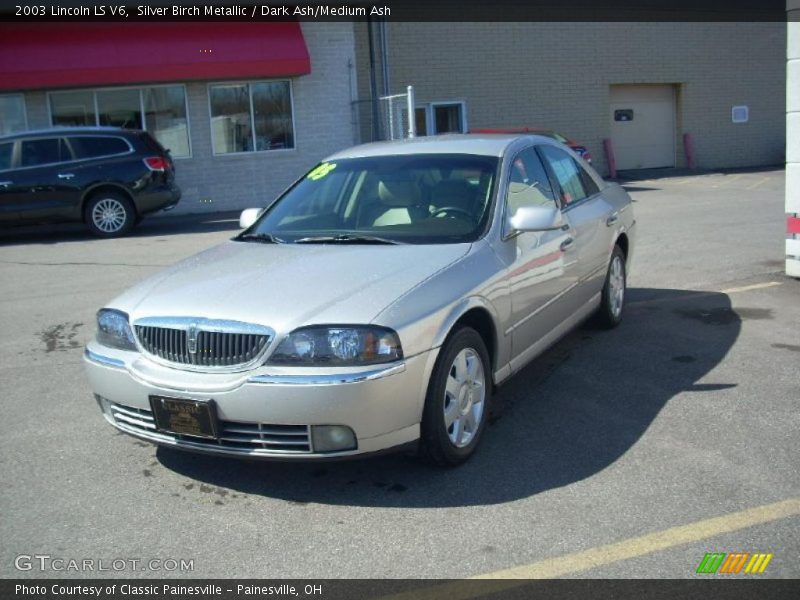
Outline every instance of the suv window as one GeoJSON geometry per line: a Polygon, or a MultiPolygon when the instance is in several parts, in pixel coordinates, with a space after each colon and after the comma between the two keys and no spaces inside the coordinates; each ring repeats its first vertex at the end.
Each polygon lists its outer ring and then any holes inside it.
{"type": "Polygon", "coordinates": [[[11,163],[13,154],[14,142],[8,142],[0,144],[0,170],[6,170],[11,168],[11,163]]]}
{"type": "Polygon", "coordinates": [[[597,191],[588,192],[584,184],[584,179],[580,168],[571,156],[559,148],[548,146],[540,146],[540,150],[548,163],[561,189],[561,200],[565,206],[578,201],[597,191]]]}
{"type": "Polygon", "coordinates": [[[511,162],[507,198],[507,217],[511,218],[520,207],[555,204],[555,197],[545,170],[541,161],[534,148],[529,148],[520,152],[511,162]]]}
{"type": "Polygon", "coordinates": [[[71,145],[78,159],[84,159],[126,153],[130,150],[128,143],[120,137],[94,136],[77,136],[68,138],[71,145]]]}
{"type": "Polygon", "coordinates": [[[63,138],[43,138],[45,139],[23,140],[21,146],[21,166],[26,167],[41,165],[53,164],[69,160],[72,158],[63,138]]]}

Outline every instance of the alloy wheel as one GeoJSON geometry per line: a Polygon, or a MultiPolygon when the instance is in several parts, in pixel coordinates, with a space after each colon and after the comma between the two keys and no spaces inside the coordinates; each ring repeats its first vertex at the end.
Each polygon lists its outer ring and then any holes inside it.
{"type": "Polygon", "coordinates": [[[486,387],[484,366],[478,352],[471,348],[464,348],[456,356],[448,372],[447,380],[445,388],[444,409],[444,422],[450,442],[457,448],[462,448],[470,444],[480,427],[484,412],[486,387]]]}
{"type": "Polygon", "coordinates": [[[93,224],[101,231],[109,234],[118,232],[125,226],[127,218],[127,213],[124,205],[118,200],[114,198],[104,198],[96,203],[93,208],[91,216],[93,224]]]}

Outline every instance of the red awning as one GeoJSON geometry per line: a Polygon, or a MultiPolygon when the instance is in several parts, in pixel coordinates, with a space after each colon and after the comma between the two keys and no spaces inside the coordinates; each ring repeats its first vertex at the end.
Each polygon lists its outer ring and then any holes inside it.
{"type": "Polygon", "coordinates": [[[49,89],[55,88],[195,80],[290,76],[310,73],[310,61],[299,22],[251,23],[61,23],[0,24],[0,90],[49,89]]]}

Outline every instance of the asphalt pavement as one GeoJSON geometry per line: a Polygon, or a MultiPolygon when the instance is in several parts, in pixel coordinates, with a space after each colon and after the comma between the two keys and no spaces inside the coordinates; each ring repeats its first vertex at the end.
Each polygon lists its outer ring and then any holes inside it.
{"type": "Polygon", "coordinates": [[[654,178],[625,183],[636,203],[637,239],[624,323],[610,333],[585,326],[573,332],[497,391],[493,420],[477,456],[460,468],[441,471],[400,455],[325,464],[260,463],[195,455],[157,448],[117,432],[102,419],[83,371],[82,348],[94,333],[94,312],[118,293],[161,268],[233,236],[236,215],[147,218],[130,238],[94,240],[78,226],[31,228],[0,233],[0,541],[0,577],[131,577],[448,578],[501,573],[510,568],[567,577],[692,577],[705,552],[768,552],[774,555],[762,577],[800,577],[800,410],[800,281],[783,276],[785,220],[781,169],[654,178]],[[192,570],[60,571],[16,568],[20,555],[73,559],[192,560],[192,570]]]}

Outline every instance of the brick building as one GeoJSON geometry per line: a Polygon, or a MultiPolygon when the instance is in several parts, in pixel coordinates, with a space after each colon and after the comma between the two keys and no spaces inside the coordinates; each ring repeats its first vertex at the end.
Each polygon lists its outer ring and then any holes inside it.
{"type": "Polygon", "coordinates": [[[325,155],[373,137],[372,96],[399,93],[412,84],[416,91],[415,119],[420,135],[489,127],[540,127],[556,130],[588,146],[600,171],[607,173],[602,140],[612,139],[619,169],[686,166],[683,135],[692,134],[696,167],[715,168],[781,164],[784,160],[786,22],[520,23],[389,23],[373,26],[372,53],[366,22],[263,23],[190,23],[4,24],[0,44],[0,133],[65,125],[118,125],[148,129],[172,151],[183,196],[178,212],[225,210],[264,204],[325,155]]]}
{"type": "MultiPolygon", "coordinates": [[[[783,164],[786,131],[784,126],[786,22],[782,22],[518,23],[386,23],[385,44],[391,93],[401,92],[408,85],[415,86],[418,130],[429,133],[464,129],[529,126],[555,130],[588,146],[601,173],[607,173],[602,140],[612,139],[619,169],[686,166],[683,133],[692,134],[696,168],[740,167],[783,164]]],[[[356,24],[360,97],[369,96],[369,47],[366,24],[356,24]]],[[[383,89],[383,69],[376,69],[377,87],[383,89]]]]}

